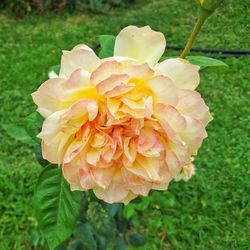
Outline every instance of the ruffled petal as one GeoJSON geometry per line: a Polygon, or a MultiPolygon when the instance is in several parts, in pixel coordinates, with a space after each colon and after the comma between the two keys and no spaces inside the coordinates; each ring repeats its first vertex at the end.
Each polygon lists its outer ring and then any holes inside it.
{"type": "Polygon", "coordinates": [[[97,68],[100,63],[100,59],[96,56],[93,50],[85,45],[78,45],[70,51],[63,51],[63,54],[61,60],[61,67],[59,76],[65,78],[69,78],[72,72],[73,72],[78,69],[83,69],[89,72],[91,72],[96,68],[97,68]]]}
{"type": "Polygon", "coordinates": [[[153,94],[155,104],[156,103],[166,103],[174,106],[177,105],[178,101],[177,89],[176,88],[171,79],[168,78],[164,76],[158,76],[154,77],[149,81],[145,83],[145,86],[151,90],[153,94]]]}
{"type": "Polygon", "coordinates": [[[116,38],[115,46],[114,51],[114,56],[120,56],[134,58],[138,60],[138,62],[143,63],[147,62],[150,65],[155,65],[159,60],[164,52],[166,45],[166,41],[164,36],[162,33],[154,31],[148,26],[143,27],[139,28],[135,26],[128,26],[121,31],[116,38]]]}
{"type": "Polygon", "coordinates": [[[178,88],[194,90],[198,85],[200,81],[199,70],[199,66],[194,65],[190,63],[186,60],[180,58],[176,58],[174,59],[168,59],[156,65],[155,70],[159,73],[172,79],[174,83],[178,88]]]}
{"type": "Polygon", "coordinates": [[[128,196],[129,192],[125,183],[122,178],[120,171],[116,171],[113,176],[112,182],[110,184],[107,188],[103,188],[99,186],[95,187],[94,188],[93,190],[95,194],[98,198],[103,200],[108,203],[114,203],[121,202],[128,196]]]}
{"type": "Polygon", "coordinates": [[[205,126],[213,119],[209,111],[209,109],[206,105],[200,94],[198,92],[189,90],[182,90],[178,91],[178,93],[179,98],[178,103],[176,107],[182,114],[195,118],[201,121],[204,125],[205,126]]]}

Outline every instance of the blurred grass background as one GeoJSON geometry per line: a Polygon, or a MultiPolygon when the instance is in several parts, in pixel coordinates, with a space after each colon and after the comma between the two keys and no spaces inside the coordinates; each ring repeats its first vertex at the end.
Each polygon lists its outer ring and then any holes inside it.
{"type": "MultiPolygon", "coordinates": [[[[249,114],[249,104],[250,56],[237,58],[229,58],[224,61],[230,66],[230,70],[222,75],[207,72],[202,74],[202,79],[199,88],[214,117],[213,122],[208,127],[209,136],[205,141],[195,161],[198,173],[188,182],[180,182],[172,183],[168,191],[162,192],[152,192],[149,198],[144,199],[147,209],[137,209],[135,204],[126,209],[131,211],[133,225],[146,234],[148,243],[142,249],[243,249],[250,249],[250,216],[249,162],[250,148],[249,133],[250,127],[249,114]]],[[[117,8],[104,15],[98,15],[85,12],[76,14],[62,13],[55,15],[51,13],[43,16],[28,15],[17,21],[12,16],[0,14],[0,124],[12,123],[22,124],[25,116],[35,110],[30,95],[47,77],[47,70],[51,66],[59,63],[62,49],[70,49],[78,43],[85,43],[91,46],[95,45],[97,36],[103,34],[117,34],[122,27],[131,24],[140,26],[147,25],[164,33],[168,44],[184,45],[195,21],[196,11],[195,1],[167,0],[140,0],[123,8],[117,8]]],[[[0,250],[31,249],[30,236],[36,225],[32,203],[32,198],[36,182],[41,168],[35,160],[32,148],[11,139],[0,126],[0,250]]],[[[250,31],[250,18],[249,1],[245,0],[240,1],[228,0],[206,23],[196,42],[195,47],[228,49],[250,49],[249,35],[250,31]]],[[[166,55],[177,55],[175,51],[168,51],[166,55]]]]}

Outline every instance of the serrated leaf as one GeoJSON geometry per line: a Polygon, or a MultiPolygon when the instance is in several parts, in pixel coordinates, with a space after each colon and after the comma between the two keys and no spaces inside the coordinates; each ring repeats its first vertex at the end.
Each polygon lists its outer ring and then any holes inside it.
{"type": "Polygon", "coordinates": [[[229,68],[227,64],[217,59],[212,58],[203,56],[187,56],[186,59],[191,63],[200,66],[200,70],[210,70],[217,73],[221,73],[225,72],[229,68]]]}
{"type": "Polygon", "coordinates": [[[37,219],[42,232],[48,244],[50,249],[54,249],[56,247],[70,236],[73,231],[75,227],[81,211],[83,196],[81,192],[72,192],[68,184],[64,178],[61,170],[58,166],[54,165],[50,165],[42,171],[40,176],[34,198],[34,202],[37,219]]]}
{"type": "Polygon", "coordinates": [[[25,127],[26,131],[33,140],[40,144],[40,140],[41,139],[37,138],[38,133],[40,132],[42,127],[43,119],[40,114],[36,113],[38,112],[33,112],[25,118],[25,127]]]}
{"type": "Polygon", "coordinates": [[[114,52],[115,41],[116,37],[112,35],[102,35],[98,37],[99,39],[101,49],[100,47],[99,57],[101,58],[104,58],[113,56],[114,52]]]}
{"type": "Polygon", "coordinates": [[[74,232],[74,236],[77,240],[81,242],[82,248],[83,249],[92,250],[96,250],[96,242],[94,238],[93,228],[89,222],[85,222],[87,223],[79,223],[75,229],[74,232]]]}
{"type": "Polygon", "coordinates": [[[2,125],[3,129],[7,132],[7,134],[16,140],[21,141],[21,142],[32,146],[36,145],[36,143],[30,136],[27,132],[23,125],[22,126],[11,124],[4,124],[2,125]]]}

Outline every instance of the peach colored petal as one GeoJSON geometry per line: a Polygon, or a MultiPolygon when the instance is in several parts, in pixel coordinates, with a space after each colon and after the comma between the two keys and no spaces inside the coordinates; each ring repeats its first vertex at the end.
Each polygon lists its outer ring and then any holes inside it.
{"type": "Polygon", "coordinates": [[[170,105],[164,104],[157,104],[155,113],[157,114],[155,115],[159,120],[163,120],[167,122],[172,129],[178,133],[179,131],[183,131],[186,127],[186,121],[183,115],[181,115],[177,109],[170,105]]]}
{"type": "Polygon", "coordinates": [[[162,178],[161,181],[157,182],[154,182],[152,185],[152,189],[159,190],[166,190],[168,187],[171,180],[173,179],[171,174],[169,170],[169,167],[165,164],[163,164],[160,169],[159,174],[161,177],[162,178]]]}
{"type": "Polygon", "coordinates": [[[97,92],[104,94],[112,90],[116,87],[122,85],[126,85],[128,81],[129,77],[127,74],[120,74],[118,75],[112,75],[107,78],[96,85],[97,92]]]}
{"type": "Polygon", "coordinates": [[[92,148],[88,150],[86,154],[86,161],[91,165],[96,166],[97,163],[100,159],[102,151],[102,149],[100,149],[92,148]]]}
{"type": "Polygon", "coordinates": [[[106,138],[104,134],[96,133],[94,136],[94,137],[91,143],[91,146],[95,148],[100,148],[104,147],[106,140],[106,138]]]}
{"type": "Polygon", "coordinates": [[[178,103],[178,99],[177,90],[171,79],[168,78],[164,76],[156,76],[144,84],[151,90],[154,95],[154,99],[155,103],[166,103],[174,106],[178,103]]]}
{"type": "Polygon", "coordinates": [[[126,93],[132,90],[133,88],[134,90],[134,86],[127,86],[126,84],[122,83],[121,84],[115,87],[111,90],[106,92],[104,95],[105,97],[110,98],[125,94],[126,93]]]}
{"type": "Polygon", "coordinates": [[[62,170],[64,178],[65,178],[70,185],[70,187],[72,191],[77,190],[83,190],[82,185],[81,187],[79,171],[82,167],[83,168],[82,162],[81,162],[79,157],[76,157],[72,162],[65,164],[62,165],[62,170]]]}
{"type": "Polygon", "coordinates": [[[90,74],[86,71],[79,69],[71,74],[70,79],[66,80],[62,78],[55,78],[48,80],[41,85],[37,91],[32,94],[33,101],[38,105],[38,111],[42,116],[47,117],[54,112],[67,108],[74,102],[79,99],[78,91],[84,89],[94,87],[90,85],[89,80],[90,74]]]}
{"type": "Polygon", "coordinates": [[[61,60],[61,67],[59,76],[69,78],[72,72],[73,72],[78,69],[83,69],[89,72],[91,72],[96,68],[97,68],[100,63],[100,60],[90,48],[75,47],[73,50],[69,51],[63,51],[63,54],[61,60]]]}
{"type": "Polygon", "coordinates": [[[116,38],[115,46],[114,51],[114,56],[122,56],[134,58],[138,60],[138,62],[143,63],[147,62],[150,65],[155,65],[161,57],[164,52],[166,45],[165,37],[162,33],[153,31],[149,26],[144,26],[146,27],[139,28],[135,26],[128,26],[121,31],[116,38]]]}
{"type": "Polygon", "coordinates": [[[115,173],[115,167],[112,167],[108,168],[93,168],[92,171],[92,175],[94,180],[99,187],[104,188],[104,189],[108,187],[112,181],[115,173]]]}
{"type": "Polygon", "coordinates": [[[112,75],[118,75],[123,73],[123,68],[122,64],[114,60],[110,60],[112,61],[105,61],[100,64],[100,66],[95,69],[92,73],[90,79],[90,81],[96,85],[101,82],[108,78],[112,75]]]}
{"type": "Polygon", "coordinates": [[[147,79],[151,78],[154,74],[154,70],[146,63],[139,65],[130,65],[126,67],[125,68],[124,70],[126,74],[128,74],[132,80],[130,81],[133,81],[133,79],[147,79]]]}
{"type": "Polygon", "coordinates": [[[178,92],[179,99],[178,103],[176,107],[182,114],[195,118],[201,121],[204,125],[205,126],[213,119],[209,111],[209,109],[206,105],[200,94],[198,92],[189,90],[182,90],[178,92]]]}
{"type": "Polygon", "coordinates": [[[91,172],[92,171],[87,168],[86,169],[80,168],[79,171],[79,175],[81,187],[84,189],[82,190],[88,190],[93,188],[97,185],[96,184],[93,179],[91,172]]]}
{"type": "Polygon", "coordinates": [[[84,88],[92,86],[90,83],[90,73],[87,71],[83,69],[78,69],[74,71],[73,71],[69,78],[63,83],[63,87],[67,89],[75,89],[84,88]]]}
{"type": "Polygon", "coordinates": [[[167,150],[165,160],[168,167],[168,169],[169,175],[173,177],[174,178],[178,176],[180,172],[181,168],[181,163],[177,156],[173,151],[169,150],[167,150]]]}
{"type": "Polygon", "coordinates": [[[60,120],[60,123],[62,128],[64,132],[66,131],[69,133],[76,133],[80,128],[83,125],[88,121],[91,121],[95,119],[97,115],[98,111],[98,105],[96,101],[94,100],[80,100],[70,107],[62,116],[60,120]]]}
{"type": "Polygon", "coordinates": [[[46,118],[54,112],[60,110],[60,103],[59,99],[60,99],[59,95],[62,91],[62,85],[65,81],[65,79],[59,78],[54,78],[46,81],[40,86],[36,92],[32,93],[32,96],[33,100],[38,107],[38,111],[42,116],[46,118]]]}
{"type": "Polygon", "coordinates": [[[54,164],[61,164],[63,159],[58,156],[61,155],[59,151],[59,147],[61,143],[62,137],[64,135],[60,134],[58,134],[48,143],[44,143],[46,142],[42,141],[42,154],[43,158],[54,164]]]}
{"type": "Polygon", "coordinates": [[[131,164],[132,163],[135,161],[136,157],[136,148],[135,141],[132,139],[128,137],[125,137],[124,142],[124,153],[127,158],[131,164]]]}
{"type": "Polygon", "coordinates": [[[125,182],[133,193],[137,195],[144,195],[144,196],[148,195],[149,192],[152,187],[152,183],[150,182],[148,182],[141,178],[136,175],[133,174],[125,168],[122,168],[121,171],[124,182],[125,182]]]}
{"type": "Polygon", "coordinates": [[[63,115],[64,115],[66,111],[65,110],[61,110],[61,111],[54,112],[54,113],[44,120],[43,126],[42,127],[42,131],[36,136],[41,139],[46,143],[49,143],[55,136],[61,132],[60,120],[63,115]]]}
{"type": "Polygon", "coordinates": [[[107,98],[107,107],[110,113],[113,117],[116,117],[116,113],[118,110],[120,106],[121,102],[122,101],[112,98],[107,98]]]}
{"type": "Polygon", "coordinates": [[[186,121],[187,121],[187,125],[185,130],[180,132],[180,136],[182,139],[182,140],[186,142],[188,146],[190,154],[192,155],[196,155],[198,150],[200,147],[202,143],[203,139],[204,139],[208,136],[207,135],[204,125],[198,120],[194,118],[189,117],[185,117],[186,121]]]}
{"type": "Polygon", "coordinates": [[[69,145],[68,146],[67,150],[64,156],[64,160],[63,161],[65,164],[71,162],[85,147],[88,143],[90,139],[91,135],[91,128],[88,124],[81,128],[81,130],[80,135],[78,139],[76,135],[74,137],[74,141],[69,145]]]}
{"type": "Polygon", "coordinates": [[[125,183],[122,178],[120,171],[116,171],[114,174],[112,181],[108,187],[106,188],[105,189],[98,186],[93,188],[93,190],[96,196],[100,199],[104,200],[105,202],[112,203],[122,202],[128,195],[129,191],[125,183]]]}
{"type": "Polygon", "coordinates": [[[160,163],[159,158],[148,158],[141,155],[139,155],[136,157],[136,161],[130,166],[126,166],[127,170],[136,175],[142,178],[147,181],[156,181],[160,180],[160,175],[159,177],[158,172],[160,167],[160,163]]]}
{"type": "Polygon", "coordinates": [[[155,70],[161,74],[162,74],[172,79],[174,83],[178,88],[194,90],[198,85],[200,81],[199,70],[199,66],[194,65],[190,63],[186,60],[180,58],[177,58],[173,59],[168,59],[156,65],[155,70]]]}

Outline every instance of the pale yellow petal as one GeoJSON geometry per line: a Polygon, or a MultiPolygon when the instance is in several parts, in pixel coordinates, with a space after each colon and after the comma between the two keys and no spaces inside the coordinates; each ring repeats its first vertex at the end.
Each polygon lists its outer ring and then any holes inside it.
{"type": "Polygon", "coordinates": [[[120,32],[116,38],[115,46],[114,51],[114,56],[121,56],[133,58],[137,59],[138,62],[143,63],[147,62],[150,65],[155,65],[159,60],[164,52],[166,45],[165,37],[162,33],[154,31],[148,26],[143,27],[139,28],[135,26],[129,26],[120,31],[120,32]]]}

